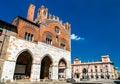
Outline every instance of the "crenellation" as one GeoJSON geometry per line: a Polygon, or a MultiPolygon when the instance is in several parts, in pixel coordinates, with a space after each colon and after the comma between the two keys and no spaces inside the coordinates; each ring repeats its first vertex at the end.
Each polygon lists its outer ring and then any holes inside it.
{"type": "Polygon", "coordinates": [[[71,25],[72,24],[67,23],[69,22],[63,23],[64,22],[60,19],[59,18],[59,17],[54,15],[48,14],[48,15],[47,19],[52,22],[54,21],[59,23],[63,28],[65,30],[70,31],[71,25]]]}
{"type": "Polygon", "coordinates": [[[59,22],[62,26],[63,22],[62,19],[61,21],[60,19],[59,22]]]}
{"type": "Polygon", "coordinates": [[[54,14],[53,16],[53,20],[56,20],[54,14]]]}
{"type": "Polygon", "coordinates": [[[58,22],[59,21],[59,17],[57,16],[55,16],[55,18],[58,22]]]}

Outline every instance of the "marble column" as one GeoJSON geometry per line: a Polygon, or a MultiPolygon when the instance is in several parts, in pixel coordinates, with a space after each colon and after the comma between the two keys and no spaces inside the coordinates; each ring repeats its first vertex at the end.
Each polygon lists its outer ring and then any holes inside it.
{"type": "Polygon", "coordinates": [[[51,79],[53,79],[57,80],[58,78],[58,66],[52,66],[52,67],[51,79]]]}
{"type": "Polygon", "coordinates": [[[30,81],[39,81],[40,79],[40,64],[34,64],[36,63],[32,64],[31,75],[30,79],[32,80],[30,81]]]}

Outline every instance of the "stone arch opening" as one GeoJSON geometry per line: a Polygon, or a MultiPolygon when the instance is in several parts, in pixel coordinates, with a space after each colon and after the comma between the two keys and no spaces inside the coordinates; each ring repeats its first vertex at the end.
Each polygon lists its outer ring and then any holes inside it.
{"type": "Polygon", "coordinates": [[[45,56],[42,60],[41,63],[41,67],[40,71],[41,69],[40,74],[40,79],[51,79],[52,67],[52,61],[50,57],[49,56],[45,56]]]}
{"type": "Polygon", "coordinates": [[[16,79],[29,79],[31,74],[32,61],[33,61],[32,55],[27,51],[23,51],[20,55],[19,53],[18,59],[17,57],[16,64],[13,78],[16,79]]]}
{"type": "Polygon", "coordinates": [[[62,58],[59,62],[58,67],[58,77],[60,80],[64,80],[66,77],[66,72],[67,64],[65,60],[63,59],[62,58]]]}

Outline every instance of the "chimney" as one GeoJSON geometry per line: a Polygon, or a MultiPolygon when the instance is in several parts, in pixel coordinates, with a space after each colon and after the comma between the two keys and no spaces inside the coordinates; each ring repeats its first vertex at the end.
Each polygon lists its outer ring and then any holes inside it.
{"type": "Polygon", "coordinates": [[[33,21],[34,17],[35,6],[32,4],[30,4],[28,9],[27,20],[33,21]]]}

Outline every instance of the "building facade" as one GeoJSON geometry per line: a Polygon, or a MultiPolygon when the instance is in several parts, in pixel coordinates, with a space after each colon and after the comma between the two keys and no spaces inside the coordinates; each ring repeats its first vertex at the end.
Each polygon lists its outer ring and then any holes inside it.
{"type": "Polygon", "coordinates": [[[29,79],[32,81],[34,81],[42,79],[51,79],[55,80],[62,79],[70,78],[71,76],[71,50],[70,35],[71,31],[71,26],[68,22],[64,23],[59,18],[59,17],[49,14],[47,8],[43,6],[41,6],[38,10],[37,18],[34,19],[35,6],[31,3],[28,8],[28,12],[27,17],[26,19],[22,17],[19,16],[14,19],[12,24],[7,23],[3,21],[0,21],[0,27],[2,32],[0,37],[1,43],[0,64],[1,65],[0,69],[1,73],[0,75],[1,79],[7,80],[22,79],[29,79]]]}
{"type": "Polygon", "coordinates": [[[101,61],[95,62],[90,62],[82,63],[80,59],[78,58],[74,59],[74,64],[72,64],[72,77],[79,81],[84,79],[89,80],[104,79],[115,79],[116,77],[115,73],[114,72],[114,66],[113,62],[110,61],[109,55],[106,55],[101,57],[102,58],[101,61]]]}
{"type": "Polygon", "coordinates": [[[118,69],[115,67],[114,68],[114,73],[115,79],[118,79],[119,75],[118,69]]]}

